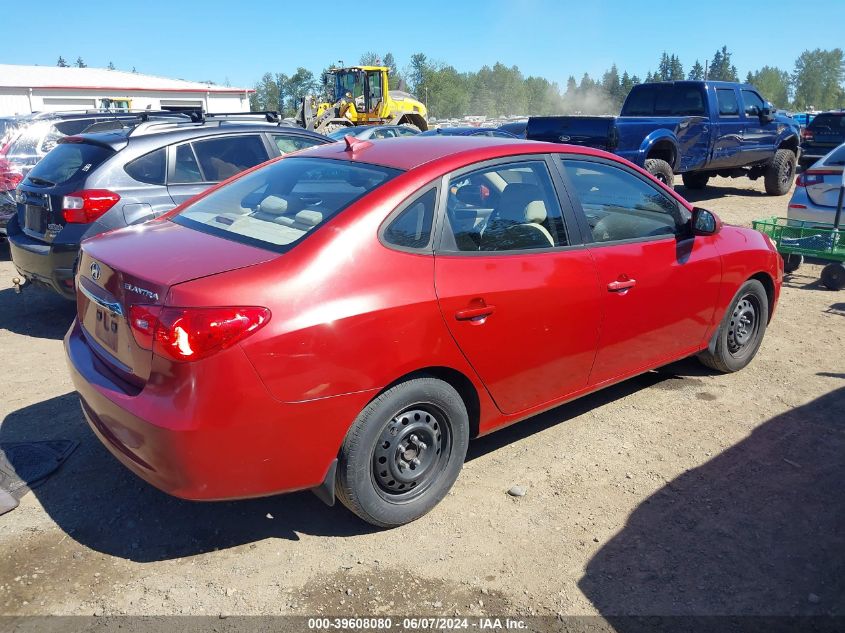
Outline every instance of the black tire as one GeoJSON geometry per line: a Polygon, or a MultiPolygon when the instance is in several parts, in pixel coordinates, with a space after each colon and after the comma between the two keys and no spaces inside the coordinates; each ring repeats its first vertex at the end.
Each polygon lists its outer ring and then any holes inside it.
{"type": "Polygon", "coordinates": [[[665,161],[661,159],[647,159],[644,163],[644,169],[654,176],[656,178],[670,187],[673,187],[674,183],[674,174],[670,165],[665,161]]]}
{"type": "Polygon", "coordinates": [[[766,169],[764,177],[765,189],[767,194],[780,196],[789,192],[792,186],[792,180],[796,172],[796,155],[792,150],[786,149],[777,150],[773,159],[766,169]]]}
{"type": "Polygon", "coordinates": [[[420,377],[396,385],[375,398],[358,416],[348,432],[340,452],[336,483],[337,497],[349,509],[366,522],[381,527],[395,527],[415,520],[430,511],[449,491],[460,473],[466,454],[469,437],[469,424],[466,406],[458,392],[449,384],[431,377],[420,377]]]}
{"type": "Polygon", "coordinates": [[[845,264],[837,262],[827,264],[822,270],[821,275],[821,280],[823,285],[832,290],[840,290],[845,288],[845,264]]]}
{"type": "Polygon", "coordinates": [[[800,254],[781,254],[784,264],[784,273],[788,274],[797,271],[803,263],[804,257],[800,254]]]}
{"type": "Polygon", "coordinates": [[[709,349],[699,354],[698,358],[707,367],[723,373],[736,372],[748,365],[756,354],[762,342],[768,321],[769,309],[768,296],[763,286],[759,281],[752,279],[744,283],[736,294],[723,319],[715,336],[715,345],[712,353],[709,349]]]}
{"type": "Polygon", "coordinates": [[[687,189],[694,190],[701,190],[705,188],[710,178],[710,177],[707,173],[697,172],[687,172],[682,175],[684,185],[687,189]]]}

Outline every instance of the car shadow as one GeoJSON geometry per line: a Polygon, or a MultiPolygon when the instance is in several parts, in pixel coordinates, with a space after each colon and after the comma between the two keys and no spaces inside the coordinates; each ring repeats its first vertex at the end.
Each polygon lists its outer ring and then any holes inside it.
{"type": "Polygon", "coordinates": [[[675,188],[676,192],[689,202],[694,203],[724,198],[728,196],[745,197],[767,197],[766,193],[755,189],[751,189],[729,186],[716,186],[709,184],[704,189],[698,190],[690,189],[679,183],[675,188]]]}
{"type": "Polygon", "coordinates": [[[50,291],[40,288],[33,288],[27,283],[19,294],[12,288],[0,289],[0,328],[19,334],[32,337],[52,339],[61,339],[67,331],[75,315],[75,304],[50,291]]]}
{"type": "MultiPolygon", "coordinates": [[[[30,441],[55,439],[76,440],[80,445],[58,472],[32,492],[57,526],[78,542],[96,551],[139,562],[166,560],[247,544],[267,538],[298,540],[299,533],[331,537],[344,537],[376,531],[342,507],[328,508],[310,492],[231,502],[190,502],[166,495],[136,477],[111,456],[87,427],[75,393],[68,393],[12,412],[0,423],[0,442],[30,441]]],[[[474,459],[506,444],[568,420],[588,410],[647,387],[677,381],[708,371],[693,361],[682,361],[601,391],[472,442],[468,459],[474,459]]]]}
{"type": "Polygon", "coordinates": [[[845,316],[845,302],[838,303],[833,303],[825,312],[832,314],[836,314],[838,315],[845,316]]]}
{"type": "MultiPolygon", "coordinates": [[[[776,615],[845,615],[845,386],[810,402],[779,415],[759,426],[745,439],[705,463],[678,476],[635,508],[620,531],[594,555],[577,585],[618,633],[643,631],[642,622],[629,616],[776,615]]],[[[799,622],[793,630],[803,630],[799,622]]]]}

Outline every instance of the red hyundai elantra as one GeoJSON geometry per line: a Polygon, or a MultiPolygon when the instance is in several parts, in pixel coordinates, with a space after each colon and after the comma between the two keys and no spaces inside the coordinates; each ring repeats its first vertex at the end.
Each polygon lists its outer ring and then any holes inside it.
{"type": "Polygon", "coordinates": [[[695,208],[642,170],[610,154],[578,147],[477,137],[432,137],[332,144],[307,150],[248,171],[155,221],[108,234],[84,243],[77,273],[78,316],[64,340],[70,368],[86,416],[98,437],[124,465],[163,491],[188,499],[234,499],[312,488],[330,504],[336,496],[365,522],[394,527],[420,517],[441,500],[458,477],[470,439],[661,365],[696,354],[711,368],[728,373],[745,367],[758,350],[781,289],[782,260],[766,237],[752,230],[722,225],[713,213],[695,208]]]}

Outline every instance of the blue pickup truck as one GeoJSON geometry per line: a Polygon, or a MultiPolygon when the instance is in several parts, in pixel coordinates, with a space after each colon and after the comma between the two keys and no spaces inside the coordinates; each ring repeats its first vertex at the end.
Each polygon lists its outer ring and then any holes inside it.
{"type": "Polygon", "coordinates": [[[686,188],[703,189],[711,176],[764,178],[766,192],[771,195],[784,195],[790,190],[800,150],[799,127],[793,119],[777,113],[752,85],[717,81],[677,81],[639,84],[633,87],[625,101],[620,116],[570,116],[530,117],[527,127],[527,138],[592,147],[612,152],[640,166],[671,186],[674,181],[674,174],[681,174],[686,188]]]}

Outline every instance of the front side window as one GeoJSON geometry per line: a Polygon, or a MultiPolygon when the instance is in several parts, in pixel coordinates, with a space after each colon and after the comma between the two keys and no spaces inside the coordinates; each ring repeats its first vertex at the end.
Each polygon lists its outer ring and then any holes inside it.
{"type": "Polygon", "coordinates": [[[744,106],[744,110],[746,115],[755,117],[760,115],[764,107],[764,103],[761,97],[751,90],[741,90],[744,106]]]}
{"type": "Polygon", "coordinates": [[[384,231],[384,240],[389,244],[405,248],[420,249],[426,247],[430,242],[437,195],[437,190],[433,188],[419,196],[410,203],[406,207],[398,216],[393,219],[384,231]]]}
{"type": "Polygon", "coordinates": [[[310,147],[321,144],[321,142],[312,138],[294,135],[275,134],[271,136],[279,151],[282,155],[310,147]]]}
{"type": "Polygon", "coordinates": [[[219,182],[237,174],[244,170],[266,161],[268,157],[264,144],[259,136],[255,135],[248,136],[231,136],[195,141],[193,145],[194,151],[201,167],[205,182],[219,182]]]}
{"type": "Polygon", "coordinates": [[[283,253],[308,234],[363,196],[378,188],[401,172],[387,167],[342,160],[291,157],[265,166],[196,201],[171,219],[175,223],[233,241],[244,243],[283,253]]]}
{"type": "Polygon", "coordinates": [[[579,200],[592,232],[593,242],[610,242],[680,234],[686,220],[677,203],[655,187],[631,173],[610,165],[587,161],[563,160],[565,170],[579,200]]]}
{"type": "Polygon", "coordinates": [[[720,116],[727,117],[739,116],[739,106],[735,91],[732,89],[717,89],[717,98],[720,116]]]}
{"type": "Polygon", "coordinates": [[[540,160],[529,160],[488,167],[453,178],[448,188],[447,209],[447,225],[441,248],[448,251],[510,251],[549,248],[568,244],[558,199],[545,162],[540,160]]]}

